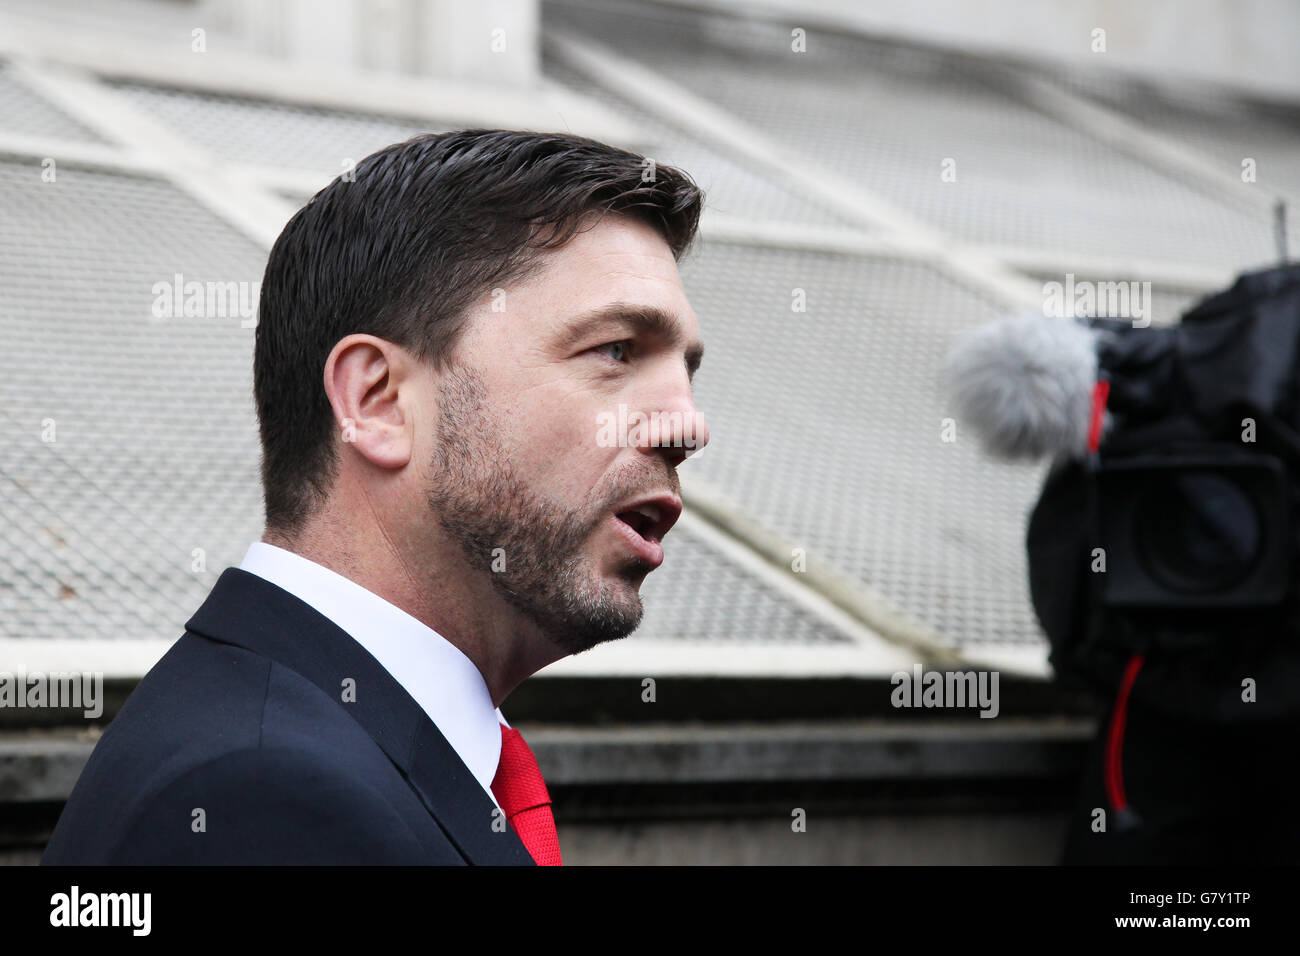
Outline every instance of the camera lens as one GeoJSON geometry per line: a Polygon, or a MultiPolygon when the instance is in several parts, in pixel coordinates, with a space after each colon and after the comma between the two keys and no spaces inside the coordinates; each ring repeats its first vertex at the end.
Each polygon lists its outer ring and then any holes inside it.
{"type": "Polygon", "coordinates": [[[1264,532],[1258,508],[1246,490],[1221,474],[1207,471],[1171,472],[1147,487],[1136,508],[1135,535],[1140,556],[1150,575],[1170,589],[1187,592],[1219,591],[1234,586],[1250,573],[1260,556],[1264,532]]]}

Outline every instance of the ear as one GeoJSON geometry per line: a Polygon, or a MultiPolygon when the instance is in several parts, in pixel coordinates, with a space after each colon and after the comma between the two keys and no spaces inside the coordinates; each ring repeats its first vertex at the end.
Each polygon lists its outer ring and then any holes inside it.
{"type": "Polygon", "coordinates": [[[324,369],[324,387],[332,409],[340,440],[357,454],[376,466],[391,469],[404,467],[411,459],[414,439],[412,398],[414,359],[405,349],[391,342],[366,334],[352,334],[338,341],[327,358],[324,369]]]}

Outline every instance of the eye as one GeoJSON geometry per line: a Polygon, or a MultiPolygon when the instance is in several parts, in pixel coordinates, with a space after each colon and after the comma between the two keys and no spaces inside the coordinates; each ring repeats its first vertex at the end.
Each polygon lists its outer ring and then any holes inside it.
{"type": "Polygon", "coordinates": [[[596,347],[593,351],[600,351],[608,349],[612,349],[616,350],[614,355],[610,355],[617,362],[622,363],[625,357],[629,356],[630,350],[631,340],[622,340],[608,343],[596,347]]]}

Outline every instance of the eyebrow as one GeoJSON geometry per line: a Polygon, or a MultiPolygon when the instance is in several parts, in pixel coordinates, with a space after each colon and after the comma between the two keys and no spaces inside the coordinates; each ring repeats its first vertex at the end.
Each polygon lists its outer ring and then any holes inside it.
{"type": "MultiPolygon", "coordinates": [[[[674,346],[681,344],[683,339],[679,323],[673,315],[656,306],[634,305],[626,303],[613,303],[579,315],[573,320],[561,334],[559,341],[562,348],[573,347],[599,328],[612,325],[630,326],[636,332],[646,336],[666,339],[674,346]]],[[[705,346],[697,341],[687,346],[685,353],[685,363],[688,373],[688,379],[692,379],[702,361],[705,346]]]]}

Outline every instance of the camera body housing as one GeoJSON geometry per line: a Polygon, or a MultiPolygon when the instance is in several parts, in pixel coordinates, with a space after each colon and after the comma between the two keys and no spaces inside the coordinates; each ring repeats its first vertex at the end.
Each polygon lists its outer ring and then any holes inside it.
{"type": "Polygon", "coordinates": [[[1289,531],[1293,515],[1292,487],[1283,462],[1268,454],[1248,454],[1231,445],[1208,444],[1198,451],[1127,458],[1103,463],[1095,473],[1095,538],[1105,560],[1105,571],[1099,583],[1098,598],[1104,606],[1119,609],[1255,608],[1277,606],[1286,599],[1292,583],[1293,539],[1289,531]]]}
{"type": "Polygon", "coordinates": [[[1176,325],[1138,329],[1110,319],[1089,321],[1098,333],[1098,372],[1109,384],[1103,431],[1093,453],[1057,455],[1031,511],[1026,537],[1030,597],[1051,648],[1049,659],[1059,679],[1089,687],[1111,700],[1136,654],[1144,658],[1139,678],[1130,689],[1128,702],[1186,720],[1225,725],[1300,720],[1300,452],[1300,264],[1241,275],[1231,288],[1202,301],[1176,325]]]}

